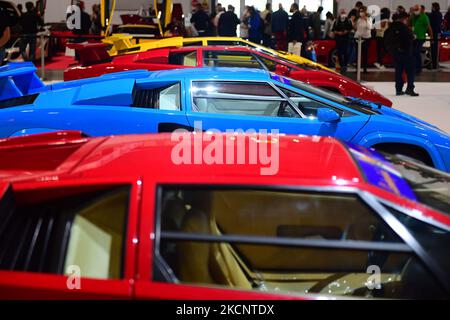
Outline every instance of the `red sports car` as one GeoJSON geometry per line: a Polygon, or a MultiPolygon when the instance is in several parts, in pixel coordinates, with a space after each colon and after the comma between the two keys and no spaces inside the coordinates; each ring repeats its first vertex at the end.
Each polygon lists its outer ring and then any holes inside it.
{"type": "Polygon", "coordinates": [[[188,133],[87,138],[77,132],[59,132],[0,140],[0,299],[303,299],[348,297],[381,298],[450,298],[450,260],[448,252],[450,235],[449,175],[390,155],[389,161],[370,150],[344,144],[332,138],[296,136],[188,133]],[[269,165],[277,168],[272,174],[260,174],[269,165]],[[252,160],[252,150],[260,155],[252,160]]]}
{"type": "Polygon", "coordinates": [[[170,69],[201,67],[245,67],[269,70],[283,76],[287,76],[344,95],[368,100],[388,106],[392,106],[392,102],[377,92],[339,74],[317,69],[307,65],[297,63],[267,54],[252,48],[219,46],[171,48],[161,48],[133,54],[121,55],[112,58],[107,54],[107,44],[88,43],[90,44],[75,44],[69,45],[79,51],[80,64],[67,69],[64,74],[65,81],[97,76],[108,73],[139,69],[146,69],[152,71],[170,69]]]}

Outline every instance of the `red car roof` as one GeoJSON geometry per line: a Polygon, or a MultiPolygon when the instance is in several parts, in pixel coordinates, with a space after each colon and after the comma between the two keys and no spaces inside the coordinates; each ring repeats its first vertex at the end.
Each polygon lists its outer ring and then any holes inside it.
{"type": "MultiPolygon", "coordinates": [[[[209,184],[258,185],[271,187],[284,186],[316,186],[331,187],[336,186],[349,187],[367,191],[388,201],[420,213],[425,218],[450,226],[450,216],[394,193],[379,188],[366,182],[357,165],[346,147],[339,141],[330,137],[308,136],[280,136],[268,139],[249,135],[212,134],[202,133],[209,136],[210,141],[218,141],[222,147],[217,149],[226,151],[227,141],[243,137],[247,152],[251,141],[255,141],[259,145],[278,144],[279,159],[277,170],[274,175],[261,175],[261,169],[269,167],[269,163],[248,164],[248,153],[243,164],[206,164],[204,159],[198,164],[194,164],[195,152],[199,151],[200,157],[211,146],[211,142],[206,141],[197,145],[193,142],[190,158],[193,164],[177,164],[172,160],[178,143],[171,134],[126,135],[94,138],[85,138],[80,132],[67,131],[0,140],[0,195],[9,182],[16,186],[22,184],[27,188],[34,186],[66,180],[106,182],[112,180],[143,181],[151,184],[209,184]]],[[[203,137],[200,133],[189,133],[184,136],[194,141],[194,137],[203,137]]],[[[238,149],[234,148],[236,158],[238,149]]]]}
{"type": "MultiPolygon", "coordinates": [[[[150,175],[157,180],[189,180],[193,177],[204,182],[243,177],[265,183],[278,183],[280,178],[284,180],[305,180],[330,181],[337,178],[350,181],[362,180],[362,176],[347,150],[338,140],[327,137],[281,136],[273,141],[258,141],[259,144],[277,143],[279,147],[279,162],[277,174],[261,176],[261,168],[270,166],[259,164],[238,164],[234,165],[208,164],[177,165],[171,159],[174,148],[179,142],[171,141],[171,134],[114,136],[97,138],[85,138],[79,133],[71,131],[0,140],[0,177],[3,181],[34,180],[50,174],[57,174],[67,177],[81,175],[95,177],[110,176],[111,174],[125,176],[141,176],[150,175]]],[[[232,135],[214,134],[214,138],[222,141],[224,146],[227,139],[234,139],[232,135]]],[[[254,137],[245,136],[246,150],[254,137]]],[[[210,142],[203,142],[203,151],[210,142]]],[[[190,133],[188,137],[195,137],[190,133]]]]}

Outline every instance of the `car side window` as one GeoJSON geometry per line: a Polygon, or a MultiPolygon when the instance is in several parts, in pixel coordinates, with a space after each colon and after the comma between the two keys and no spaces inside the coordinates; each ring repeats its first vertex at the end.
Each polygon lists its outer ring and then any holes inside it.
{"type": "Polygon", "coordinates": [[[246,68],[263,69],[260,63],[256,60],[254,56],[247,52],[237,51],[208,50],[204,50],[203,52],[204,66],[209,67],[239,67],[246,68]]]}
{"type": "Polygon", "coordinates": [[[219,114],[228,114],[254,116],[287,117],[299,117],[298,113],[291,107],[287,100],[282,98],[275,89],[265,82],[248,82],[226,81],[199,81],[192,84],[193,106],[193,111],[197,112],[219,114]]]}
{"type": "Polygon", "coordinates": [[[133,107],[142,108],[165,110],[176,111],[181,110],[181,99],[180,84],[176,83],[161,87],[153,88],[148,88],[136,86],[133,91],[133,107]]]}
{"type": "Polygon", "coordinates": [[[313,118],[317,118],[317,113],[318,109],[323,108],[329,108],[334,110],[342,117],[346,117],[355,116],[355,114],[347,110],[336,108],[325,104],[302,95],[290,90],[283,88],[279,87],[290,99],[290,100],[294,102],[299,109],[306,117],[313,118]]]}
{"type": "MultiPolygon", "coordinates": [[[[61,274],[71,274],[74,267],[78,268],[81,276],[98,279],[122,279],[123,260],[130,187],[124,187],[92,188],[94,190],[77,193],[72,190],[66,190],[68,195],[41,201],[26,201],[16,202],[11,198],[11,204],[7,210],[0,212],[0,270],[7,270],[61,274]]],[[[21,191],[19,199],[40,199],[38,190],[21,191]]],[[[64,193],[64,189],[57,192],[64,193]]]]}
{"type": "Polygon", "coordinates": [[[442,297],[439,287],[413,252],[390,228],[381,218],[356,195],[324,192],[254,190],[250,189],[227,189],[164,187],[159,200],[161,211],[157,213],[159,238],[157,242],[156,255],[167,272],[158,271],[153,274],[170,274],[175,276],[153,280],[267,292],[291,294],[320,294],[372,298],[407,298],[411,295],[422,297],[442,297]],[[415,287],[414,274],[427,277],[430,286],[437,290],[422,291],[415,287]],[[380,280],[376,287],[367,287],[373,269],[379,270],[380,280]],[[410,274],[404,278],[405,272],[410,274]]]}
{"type": "Polygon", "coordinates": [[[242,44],[243,43],[239,41],[235,41],[219,40],[209,40],[207,41],[208,45],[217,46],[241,46],[242,44]]]}
{"type": "Polygon", "coordinates": [[[274,72],[276,71],[277,62],[275,61],[262,56],[258,56],[258,57],[266,67],[269,71],[274,72]]]}
{"type": "Polygon", "coordinates": [[[185,66],[190,67],[196,67],[197,65],[197,51],[188,51],[186,52],[173,52],[169,54],[169,64],[185,66]]]}

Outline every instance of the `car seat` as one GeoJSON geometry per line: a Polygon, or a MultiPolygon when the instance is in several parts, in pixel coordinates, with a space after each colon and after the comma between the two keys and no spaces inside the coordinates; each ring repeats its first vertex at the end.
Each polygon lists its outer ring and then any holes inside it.
{"type": "MultiPolygon", "coordinates": [[[[229,244],[221,243],[191,242],[184,242],[179,245],[178,249],[179,277],[182,282],[225,285],[233,288],[246,289],[251,289],[252,285],[239,265],[238,261],[234,257],[229,244]]],[[[183,221],[181,230],[186,233],[207,234],[216,236],[221,234],[214,217],[214,212],[211,212],[211,208],[200,205],[200,206],[194,204],[191,209],[187,213],[183,221]]],[[[204,195],[202,201],[197,201],[205,204],[204,195]]]]}

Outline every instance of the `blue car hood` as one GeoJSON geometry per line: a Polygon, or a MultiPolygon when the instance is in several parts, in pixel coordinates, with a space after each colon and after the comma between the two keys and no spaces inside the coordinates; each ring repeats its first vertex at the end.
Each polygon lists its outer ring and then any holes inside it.
{"type": "Polygon", "coordinates": [[[369,107],[373,110],[385,116],[388,116],[406,121],[423,126],[429,129],[441,131],[438,127],[420,119],[395,109],[365,100],[357,98],[345,97],[367,107],[369,107]]]}
{"type": "Polygon", "coordinates": [[[415,123],[428,128],[428,129],[432,129],[441,131],[438,127],[434,125],[415,117],[407,114],[398,110],[384,106],[380,106],[382,107],[375,109],[378,111],[382,114],[384,115],[393,117],[401,119],[410,122],[415,123]]]}

